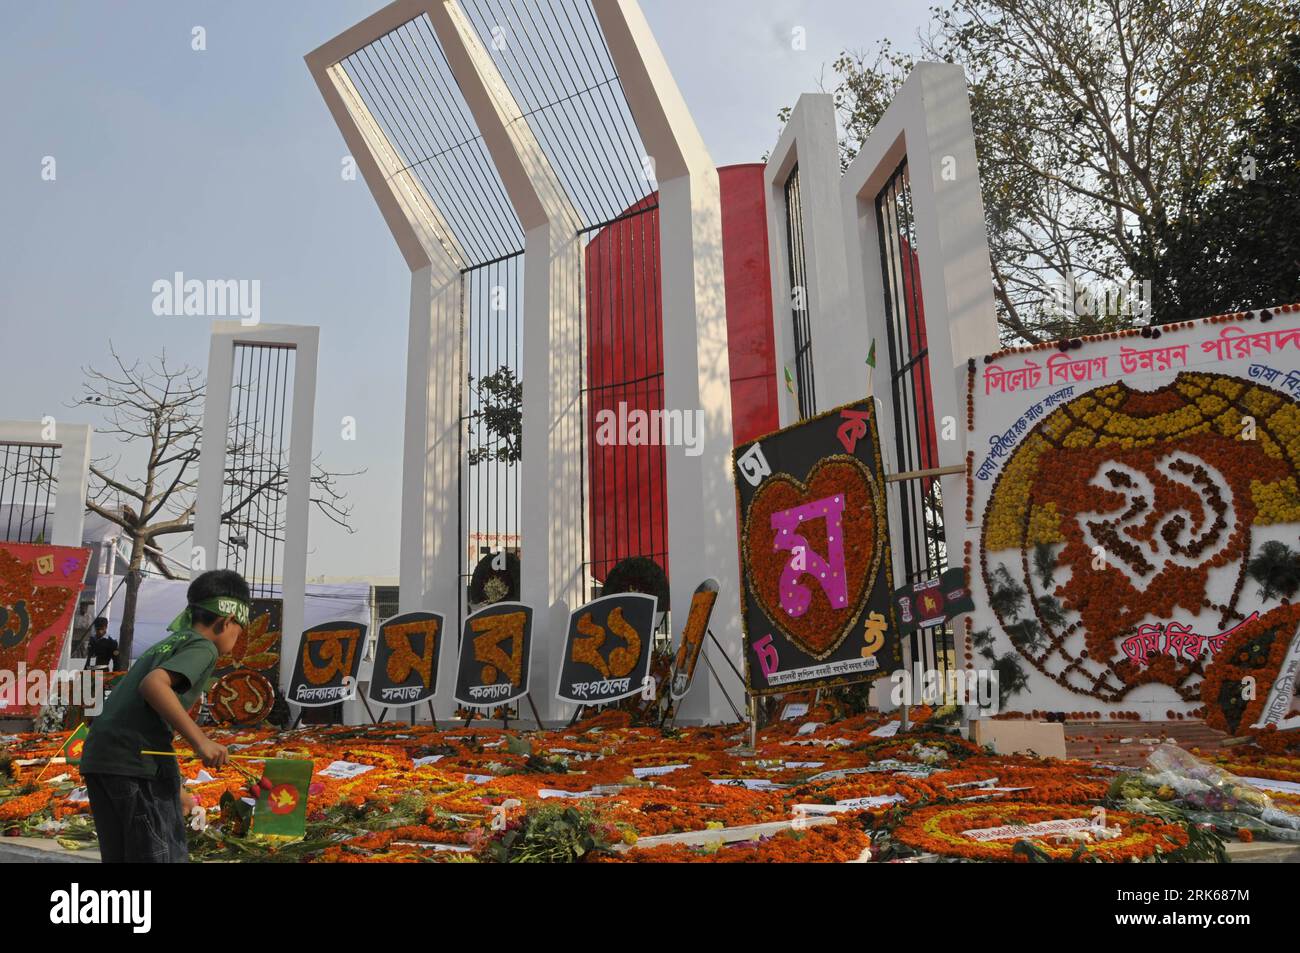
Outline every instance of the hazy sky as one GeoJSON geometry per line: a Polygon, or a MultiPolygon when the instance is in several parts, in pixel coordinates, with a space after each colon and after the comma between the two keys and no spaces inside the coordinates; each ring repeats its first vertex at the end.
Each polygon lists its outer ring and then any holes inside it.
{"type": "MultiPolygon", "coordinates": [[[[0,2],[0,258],[0,417],[98,423],[90,409],[63,406],[78,394],[83,365],[108,366],[109,340],[127,357],[151,357],[165,347],[170,361],[206,368],[209,318],[154,316],[152,283],[180,271],[189,277],[260,279],[262,322],[315,324],[321,327],[315,445],[326,467],[368,470],[348,483],[356,533],[350,536],[315,514],[311,520],[309,575],[396,575],[409,273],[363,181],[343,181],[338,171],[346,148],[303,62],[303,55],[383,5],[379,0],[165,0],[0,2]],[[357,440],[342,441],[339,421],[347,414],[357,419],[357,440]],[[205,27],[207,50],[191,49],[191,30],[205,27]],[[56,181],[41,180],[44,156],[55,157],[56,181]]],[[[640,0],[717,164],[757,161],[779,133],[776,111],[811,90],[841,48],[864,49],[886,36],[907,49],[929,17],[927,0],[640,0]],[[807,51],[791,50],[791,29],[805,27],[807,51]]],[[[112,449],[101,437],[95,452],[112,449]]]]}

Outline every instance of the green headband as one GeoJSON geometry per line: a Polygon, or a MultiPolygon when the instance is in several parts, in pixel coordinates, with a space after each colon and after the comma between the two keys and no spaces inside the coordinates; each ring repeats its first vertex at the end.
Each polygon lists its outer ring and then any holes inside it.
{"type": "Polygon", "coordinates": [[[190,605],[169,624],[168,630],[172,632],[184,631],[193,628],[192,610],[197,607],[207,610],[223,618],[231,615],[242,627],[247,627],[249,622],[250,608],[247,602],[231,596],[221,596],[207,599],[190,605]]]}
{"type": "Polygon", "coordinates": [[[249,621],[250,607],[247,603],[237,598],[229,596],[222,596],[205,600],[194,605],[206,609],[221,617],[233,616],[240,625],[247,626],[249,621]]]}

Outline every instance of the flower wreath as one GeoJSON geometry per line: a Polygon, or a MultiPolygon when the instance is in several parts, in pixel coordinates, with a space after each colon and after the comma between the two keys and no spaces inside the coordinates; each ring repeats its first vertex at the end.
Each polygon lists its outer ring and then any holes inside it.
{"type": "Polygon", "coordinates": [[[493,567],[493,561],[498,557],[494,554],[490,553],[481,558],[476,565],[471,578],[469,589],[469,600],[471,604],[482,605],[505,601],[518,601],[520,597],[520,559],[510,552],[505,555],[506,568],[502,571],[493,567]]]}
{"type": "Polygon", "coordinates": [[[1107,810],[1104,816],[1105,827],[1119,832],[1113,839],[1071,842],[1068,838],[1050,835],[1013,839],[979,841],[966,836],[964,832],[1003,826],[1026,825],[1077,818],[1088,808],[1068,804],[1038,805],[1018,803],[982,803],[966,806],[940,805],[918,809],[907,816],[894,831],[894,839],[917,849],[947,856],[980,861],[1013,861],[1025,855],[1025,849],[1016,846],[1026,841],[1049,860],[1076,861],[1084,860],[1118,862],[1150,859],[1160,853],[1171,853],[1187,846],[1191,838],[1181,825],[1130,812],[1107,810]]]}

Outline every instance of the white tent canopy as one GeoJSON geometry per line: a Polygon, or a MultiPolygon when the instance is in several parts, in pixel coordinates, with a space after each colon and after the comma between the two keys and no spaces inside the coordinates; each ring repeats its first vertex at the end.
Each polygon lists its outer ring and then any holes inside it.
{"type": "MultiPolygon", "coordinates": [[[[133,659],[165,637],[167,625],[185,608],[188,581],[145,577],[138,594],[132,651],[133,659]]],[[[306,589],[304,629],[326,621],[348,621],[371,625],[372,586],[365,583],[308,584],[306,589]]],[[[101,577],[97,580],[95,603],[98,614],[102,614],[113,582],[122,582],[120,578],[101,577]]],[[[116,625],[122,616],[125,587],[121,585],[113,595],[110,634],[117,638],[116,625]]],[[[272,596],[279,597],[279,586],[273,587],[272,596]]]]}

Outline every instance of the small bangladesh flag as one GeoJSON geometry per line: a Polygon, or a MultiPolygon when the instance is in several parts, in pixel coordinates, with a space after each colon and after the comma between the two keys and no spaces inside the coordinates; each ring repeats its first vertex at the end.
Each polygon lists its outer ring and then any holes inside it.
{"type": "Polygon", "coordinates": [[[876,342],[873,337],[866,361],[867,365],[874,369],[877,365],[876,350],[876,342]]]}
{"type": "Polygon", "coordinates": [[[795,395],[795,390],[794,381],[789,368],[787,366],[783,367],[785,384],[788,392],[793,396],[795,395]]]}
{"type": "Polygon", "coordinates": [[[253,814],[252,833],[288,838],[302,838],[305,834],[308,795],[313,769],[313,761],[304,759],[270,759],[265,762],[263,781],[253,814]]]}
{"type": "Polygon", "coordinates": [[[84,746],[89,730],[88,726],[84,722],[79,724],[66,741],[61,749],[65,757],[67,765],[78,766],[81,760],[84,746]]]}

